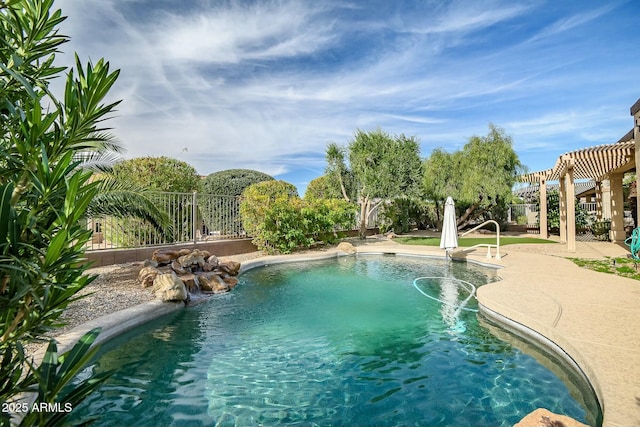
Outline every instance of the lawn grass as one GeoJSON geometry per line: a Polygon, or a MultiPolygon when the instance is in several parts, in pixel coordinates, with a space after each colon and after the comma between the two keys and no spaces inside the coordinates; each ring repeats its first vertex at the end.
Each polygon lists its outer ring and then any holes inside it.
{"type": "Polygon", "coordinates": [[[606,257],[604,260],[598,260],[575,258],[568,258],[576,264],[581,267],[600,272],[619,275],[625,277],[640,280],[640,269],[637,270],[633,259],[620,257],[616,258],[606,257]]]}
{"type": "MultiPolygon", "coordinates": [[[[402,244],[431,246],[439,246],[440,242],[440,237],[398,237],[393,240],[402,244]]],[[[503,246],[513,244],[524,244],[547,243],[556,243],[556,242],[544,239],[525,237],[520,237],[504,236],[500,238],[500,245],[503,246]]],[[[496,237],[487,237],[485,238],[458,238],[458,247],[470,247],[479,244],[496,244],[496,237]]]]}

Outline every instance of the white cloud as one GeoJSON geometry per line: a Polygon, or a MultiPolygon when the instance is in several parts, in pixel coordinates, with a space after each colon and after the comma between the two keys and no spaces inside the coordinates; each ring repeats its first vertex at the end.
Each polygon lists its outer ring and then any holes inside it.
{"type": "Polygon", "coordinates": [[[586,11],[567,17],[557,20],[545,28],[528,41],[532,42],[551,37],[564,32],[570,31],[575,28],[586,24],[594,20],[616,8],[619,4],[616,2],[611,2],[595,10],[586,9],[586,11]]]}
{"type": "MultiPolygon", "coordinates": [[[[370,129],[380,126],[390,132],[419,135],[425,157],[436,145],[457,150],[474,134],[484,134],[490,120],[513,134],[517,149],[529,150],[553,146],[557,138],[600,139],[612,127],[608,115],[619,117],[621,109],[580,111],[586,88],[593,89],[593,75],[586,70],[580,77],[573,72],[577,59],[566,54],[573,46],[559,45],[543,49],[526,34],[515,40],[491,36],[500,24],[512,24],[511,29],[528,25],[542,6],[536,1],[515,4],[506,1],[413,3],[421,12],[405,11],[399,2],[394,16],[378,16],[368,2],[349,4],[295,0],[244,2],[233,0],[222,2],[189,2],[161,11],[153,1],[90,1],[56,0],[70,17],[62,30],[73,38],[65,52],[77,51],[82,58],[107,58],[123,72],[111,96],[124,100],[112,125],[128,150],[127,156],[167,155],[191,162],[202,174],[233,167],[255,168],[277,176],[301,169],[322,171],[322,156],[328,140],[346,144],[357,128],[370,129]],[[145,8],[143,12],[127,13],[135,7],[145,8]],[[564,98],[554,96],[563,91],[564,98]]],[[[537,37],[553,41],[556,35],[577,30],[611,10],[608,6],[556,18],[552,25],[537,25],[537,37]]]]}
{"type": "Polygon", "coordinates": [[[312,3],[306,3],[292,0],[282,2],[266,1],[247,6],[233,2],[229,8],[216,7],[200,13],[187,15],[165,14],[160,15],[158,20],[150,24],[149,39],[158,45],[157,51],[167,63],[176,60],[183,61],[215,63],[237,63],[248,60],[285,58],[313,52],[325,46],[334,39],[331,22],[323,21],[318,18],[322,10],[314,7],[312,3]]]}

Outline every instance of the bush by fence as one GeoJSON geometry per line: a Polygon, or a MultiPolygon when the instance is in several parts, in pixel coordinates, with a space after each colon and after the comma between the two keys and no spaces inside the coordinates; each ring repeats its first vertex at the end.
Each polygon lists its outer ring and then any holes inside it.
{"type": "MultiPolygon", "coordinates": [[[[142,220],[125,218],[103,217],[89,218],[86,226],[93,232],[91,241],[86,245],[89,250],[124,248],[211,241],[251,237],[256,237],[258,219],[249,217],[250,232],[244,229],[240,216],[240,197],[232,196],[192,193],[154,193],[158,206],[166,211],[171,220],[172,230],[159,232],[142,220]]],[[[273,220],[278,214],[280,223],[291,224],[284,239],[289,239],[291,246],[296,240],[302,247],[307,240],[295,236],[294,224],[305,236],[310,235],[313,240],[330,241],[336,237],[338,231],[354,229],[357,208],[341,200],[319,200],[305,202],[296,207],[300,212],[292,212],[290,207],[279,206],[280,211],[274,211],[268,219],[273,220]]],[[[256,204],[260,209],[260,215],[265,215],[264,209],[270,196],[263,191],[261,195],[266,198],[256,204]]],[[[272,233],[273,237],[269,237],[269,241],[278,241],[278,231],[270,231],[268,227],[263,229],[266,234],[272,233]]],[[[297,197],[297,191],[291,185],[291,196],[297,197]]],[[[371,224],[376,225],[376,218],[373,214],[371,224]]]]}

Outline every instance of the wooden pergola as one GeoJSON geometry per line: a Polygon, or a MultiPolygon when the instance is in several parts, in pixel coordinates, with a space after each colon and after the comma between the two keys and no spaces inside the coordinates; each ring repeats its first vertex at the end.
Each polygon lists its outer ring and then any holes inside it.
{"type": "Polygon", "coordinates": [[[637,118],[635,128],[616,143],[589,147],[566,153],[560,156],[552,169],[526,174],[521,177],[523,182],[539,183],[540,193],[540,204],[539,217],[541,238],[548,238],[547,225],[546,186],[548,181],[559,181],[560,192],[560,240],[567,243],[568,251],[575,251],[576,232],[575,227],[575,179],[593,179],[596,183],[596,202],[598,214],[601,220],[602,210],[602,180],[609,180],[611,195],[611,224],[610,239],[614,242],[620,242],[625,240],[622,181],[624,173],[636,168],[636,148],[638,141],[638,126],[640,118],[637,118]]]}

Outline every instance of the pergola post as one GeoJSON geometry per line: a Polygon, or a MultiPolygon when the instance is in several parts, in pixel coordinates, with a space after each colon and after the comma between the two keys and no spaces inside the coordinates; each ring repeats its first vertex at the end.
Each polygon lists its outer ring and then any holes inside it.
{"type": "Polygon", "coordinates": [[[566,234],[567,248],[569,252],[576,252],[576,238],[575,215],[575,195],[574,172],[573,164],[567,168],[567,172],[564,178],[566,182],[565,186],[566,198],[566,223],[567,229],[566,234]]]}
{"type": "Polygon", "coordinates": [[[610,240],[615,243],[624,241],[626,237],[626,233],[624,229],[624,209],[623,202],[624,204],[623,191],[623,173],[612,173],[610,177],[611,205],[611,221],[610,240]]]}
{"type": "Polygon", "coordinates": [[[603,209],[602,202],[603,204],[602,187],[602,182],[600,181],[596,181],[595,186],[595,191],[596,213],[596,217],[599,222],[603,219],[603,209]]]}
{"type": "Polygon", "coordinates": [[[560,241],[566,244],[567,240],[567,214],[566,191],[566,186],[565,177],[561,175],[559,182],[559,215],[560,213],[559,223],[560,241]]]}
{"type": "Polygon", "coordinates": [[[543,240],[548,238],[548,215],[547,198],[547,194],[546,179],[541,179],[539,187],[539,195],[540,199],[539,204],[539,216],[540,236],[543,240]]]}
{"type": "MultiPolygon", "coordinates": [[[[636,184],[638,180],[637,176],[640,169],[640,107],[640,98],[635,104],[631,107],[630,112],[634,119],[633,135],[635,147],[635,154],[636,176],[636,184]]],[[[637,208],[638,208],[637,212],[640,212],[640,197],[637,197],[636,202],[637,208]]],[[[640,186],[637,185],[636,187],[639,192],[640,190],[640,186]]],[[[640,226],[638,223],[636,226],[640,226]]]]}

